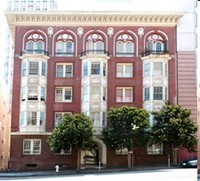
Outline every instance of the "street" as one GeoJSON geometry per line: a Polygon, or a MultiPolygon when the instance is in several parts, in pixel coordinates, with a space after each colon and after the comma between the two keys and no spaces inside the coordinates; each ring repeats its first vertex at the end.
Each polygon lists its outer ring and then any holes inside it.
{"type": "Polygon", "coordinates": [[[118,172],[112,173],[91,173],[81,174],[63,175],[59,175],[39,176],[25,176],[19,177],[21,176],[13,177],[15,176],[9,177],[0,177],[0,180],[19,181],[23,181],[27,180],[32,181],[64,181],[68,180],[73,181],[93,181],[112,180],[112,181],[116,180],[120,180],[145,181],[193,181],[197,181],[197,169],[161,169],[157,170],[150,170],[136,171],[118,172]]]}

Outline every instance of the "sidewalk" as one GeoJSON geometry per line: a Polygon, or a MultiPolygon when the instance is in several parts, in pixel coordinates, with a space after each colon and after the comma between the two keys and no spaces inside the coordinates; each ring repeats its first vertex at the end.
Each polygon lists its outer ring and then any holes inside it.
{"type": "Polygon", "coordinates": [[[58,172],[54,171],[56,170],[38,171],[32,171],[14,172],[0,172],[0,178],[3,177],[32,177],[41,176],[45,176],[66,175],[83,174],[89,174],[93,173],[97,174],[106,173],[119,172],[136,171],[151,170],[168,169],[179,168],[181,167],[176,167],[170,166],[172,167],[162,166],[153,166],[151,167],[135,167],[131,169],[125,168],[104,168],[100,169],[96,168],[90,169],[81,169],[78,173],[75,169],[73,170],[61,170],[58,172]]]}

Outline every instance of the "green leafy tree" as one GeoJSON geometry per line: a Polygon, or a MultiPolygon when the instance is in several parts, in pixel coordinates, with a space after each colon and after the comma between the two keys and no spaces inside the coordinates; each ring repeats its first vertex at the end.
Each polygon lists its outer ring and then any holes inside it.
{"type": "Polygon", "coordinates": [[[140,146],[144,146],[148,140],[148,129],[150,125],[149,124],[148,118],[149,116],[148,112],[143,109],[139,109],[134,107],[122,106],[124,107],[116,108],[112,108],[108,111],[108,115],[109,123],[108,127],[103,130],[104,142],[114,149],[124,149],[126,148],[130,154],[128,154],[128,168],[131,168],[134,164],[134,148],[140,146]]]}
{"type": "Polygon", "coordinates": [[[54,128],[51,135],[48,138],[48,142],[51,149],[51,150],[56,152],[61,150],[65,150],[71,148],[77,150],[77,171],[81,170],[80,169],[80,163],[81,149],[90,147],[94,145],[93,138],[93,126],[91,120],[86,116],[82,114],[75,114],[71,115],[65,116],[58,126],[59,127],[54,128]]]}
{"type": "Polygon", "coordinates": [[[153,142],[165,143],[171,146],[174,155],[173,154],[173,158],[174,164],[177,164],[177,152],[174,152],[174,150],[185,148],[189,150],[190,151],[194,151],[194,147],[196,146],[197,142],[197,140],[195,134],[197,130],[197,124],[196,124],[191,120],[190,115],[190,110],[184,108],[180,105],[179,104],[175,105],[171,105],[169,102],[165,102],[165,104],[161,110],[157,112],[153,113],[155,122],[155,124],[152,129],[152,134],[153,142]]]}

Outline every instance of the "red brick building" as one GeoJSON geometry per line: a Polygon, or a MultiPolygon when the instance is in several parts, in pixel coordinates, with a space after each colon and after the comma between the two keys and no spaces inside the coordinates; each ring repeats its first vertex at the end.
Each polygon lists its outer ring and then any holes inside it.
{"type": "MultiPolygon", "coordinates": [[[[121,167],[127,166],[127,159],[126,150],[111,150],[102,141],[101,131],[107,124],[106,114],[110,107],[118,107],[126,105],[144,108],[150,112],[163,106],[163,100],[168,100],[172,103],[177,103],[178,96],[177,92],[178,84],[178,61],[176,39],[176,26],[181,16],[180,14],[145,14],[106,12],[37,12],[31,13],[23,12],[7,12],[6,16],[14,39],[15,50],[14,54],[13,91],[11,133],[10,170],[22,170],[30,168],[43,169],[54,169],[56,164],[72,167],[76,167],[76,150],[63,150],[59,153],[54,153],[50,150],[46,140],[63,115],[83,112],[94,120],[94,125],[97,147],[94,151],[83,150],[81,160],[82,166],[95,165],[100,161],[106,167],[121,167]],[[88,153],[93,158],[85,160],[88,153]]],[[[167,163],[167,157],[170,152],[164,145],[160,144],[135,149],[135,165],[167,163]]],[[[153,119],[150,115],[150,123],[153,124],[153,119]]]]}

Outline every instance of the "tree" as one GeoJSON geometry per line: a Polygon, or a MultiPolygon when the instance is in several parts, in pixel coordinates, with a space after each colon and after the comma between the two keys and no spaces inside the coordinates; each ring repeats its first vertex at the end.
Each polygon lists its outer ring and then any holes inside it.
{"type": "Polygon", "coordinates": [[[58,126],[59,127],[54,128],[51,135],[48,138],[48,142],[52,151],[56,151],[65,150],[71,148],[77,150],[77,171],[81,170],[80,169],[80,163],[81,149],[92,146],[94,144],[93,139],[93,126],[91,120],[86,116],[82,114],[75,114],[71,115],[65,116],[58,126]]]}
{"type": "Polygon", "coordinates": [[[143,109],[139,109],[134,107],[122,106],[124,107],[116,108],[112,108],[108,111],[108,115],[109,123],[110,123],[107,128],[103,129],[104,142],[114,149],[128,149],[129,154],[128,155],[128,168],[132,167],[134,163],[134,148],[138,146],[142,146],[145,145],[148,140],[148,131],[147,131],[150,125],[149,124],[148,118],[149,116],[148,112],[143,109]],[[131,156],[132,154],[132,158],[131,160],[131,156]]]}
{"type": "MultiPolygon", "coordinates": [[[[196,124],[191,120],[190,115],[190,110],[184,108],[180,105],[179,104],[175,105],[171,105],[169,102],[165,102],[165,104],[161,110],[153,113],[155,122],[155,124],[152,128],[152,134],[153,142],[165,143],[171,146],[173,153],[177,154],[178,153],[173,151],[178,148],[178,149],[185,148],[189,150],[190,151],[194,151],[194,147],[195,147],[197,143],[197,138],[196,140],[195,134],[197,130],[197,124],[196,124]]],[[[177,164],[177,155],[173,155],[173,158],[174,164],[177,164]]]]}

